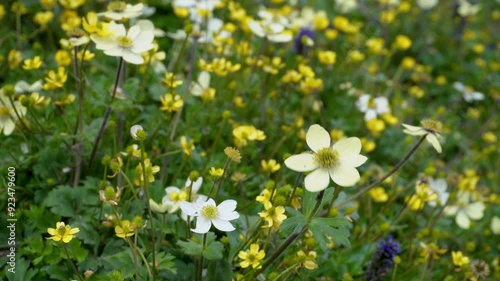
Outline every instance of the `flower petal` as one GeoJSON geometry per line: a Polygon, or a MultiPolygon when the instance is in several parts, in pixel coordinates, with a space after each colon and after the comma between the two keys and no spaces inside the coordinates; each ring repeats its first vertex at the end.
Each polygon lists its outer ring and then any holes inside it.
{"type": "Polygon", "coordinates": [[[353,167],[355,168],[360,166],[366,162],[368,158],[365,156],[358,154],[347,154],[345,155],[341,155],[340,157],[340,161],[341,165],[343,165],[353,167]]]}
{"type": "Polygon", "coordinates": [[[309,147],[315,152],[323,148],[330,147],[331,142],[330,137],[330,135],[324,128],[317,124],[313,124],[308,130],[306,136],[306,141],[309,147]]]}
{"type": "Polygon", "coordinates": [[[178,204],[183,212],[190,216],[199,216],[199,213],[200,209],[195,204],[184,201],[183,201],[178,204]]]}
{"type": "Polygon", "coordinates": [[[234,211],[230,212],[220,212],[217,218],[220,219],[228,221],[234,220],[239,218],[240,216],[240,214],[238,212],[234,211]]]}
{"type": "Polygon", "coordinates": [[[195,229],[191,229],[193,232],[203,234],[208,232],[209,231],[212,224],[211,220],[208,220],[200,216],[200,217],[197,218],[196,227],[195,229]]]}
{"type": "Polygon", "coordinates": [[[315,169],[319,166],[315,163],[314,159],[314,155],[310,153],[304,153],[300,154],[294,155],[286,159],[284,163],[290,169],[299,172],[307,172],[315,169]]]}
{"type": "Polygon", "coordinates": [[[235,228],[231,223],[226,220],[219,219],[216,219],[212,220],[213,225],[218,229],[222,231],[228,232],[231,231],[235,230],[235,228]]]}
{"type": "Polygon", "coordinates": [[[481,219],[484,215],[484,212],[485,206],[483,202],[474,202],[476,203],[469,204],[464,210],[468,217],[473,220],[477,220],[481,219]]]}
{"type": "Polygon", "coordinates": [[[329,184],[330,180],[329,176],[328,171],[327,169],[316,169],[316,170],[309,174],[305,177],[305,187],[308,191],[313,192],[318,192],[323,190],[327,188],[329,184]]]}
{"type": "Polygon", "coordinates": [[[439,140],[438,140],[436,135],[432,133],[428,133],[426,137],[426,140],[430,143],[431,143],[434,148],[435,148],[438,153],[441,153],[442,151],[441,144],[440,146],[439,140]]]}
{"type": "Polygon", "coordinates": [[[346,187],[355,185],[360,179],[360,175],[358,171],[353,167],[352,167],[345,165],[340,165],[330,169],[329,172],[330,176],[335,183],[341,186],[346,187]]]}
{"type": "Polygon", "coordinates": [[[463,229],[469,229],[470,225],[470,220],[463,210],[459,210],[457,214],[455,220],[458,226],[462,228],[463,229]]]}
{"type": "Polygon", "coordinates": [[[338,151],[340,155],[357,154],[359,154],[361,150],[362,145],[360,139],[356,137],[352,137],[344,139],[343,139],[334,144],[332,148],[338,151]]]}
{"type": "Polygon", "coordinates": [[[221,213],[228,213],[232,212],[236,209],[237,203],[237,201],[233,200],[226,200],[222,202],[217,206],[217,207],[221,213]]]}

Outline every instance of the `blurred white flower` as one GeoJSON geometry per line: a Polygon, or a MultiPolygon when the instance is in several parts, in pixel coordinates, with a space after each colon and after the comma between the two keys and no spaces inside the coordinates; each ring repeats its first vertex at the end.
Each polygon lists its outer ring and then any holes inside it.
{"type": "Polygon", "coordinates": [[[454,82],[453,84],[453,88],[458,91],[462,93],[464,100],[469,103],[473,102],[476,100],[483,100],[484,98],[484,94],[473,90],[471,87],[467,86],[460,82],[454,82]]]}
{"type": "Polygon", "coordinates": [[[447,185],[446,180],[442,178],[436,180],[431,177],[430,177],[428,178],[427,178],[430,189],[430,191],[435,192],[438,196],[437,200],[428,201],[427,203],[432,207],[434,207],[437,205],[442,206],[447,202],[449,197],[449,193],[447,191],[446,193],[447,185]]]}
{"type": "Polygon", "coordinates": [[[31,85],[26,82],[27,81],[21,80],[15,84],[15,89],[14,87],[16,94],[39,92],[42,88],[42,80],[38,80],[32,84],[31,85]]]}
{"type": "Polygon", "coordinates": [[[428,10],[431,9],[437,5],[438,1],[439,0],[417,0],[417,5],[420,9],[424,10],[428,10]]]}
{"type": "Polygon", "coordinates": [[[2,88],[0,91],[0,133],[2,133],[6,136],[10,135],[14,130],[16,126],[16,122],[20,119],[17,117],[23,118],[26,113],[27,109],[18,101],[13,101],[13,106],[8,98],[4,94],[2,88]],[[16,113],[17,110],[17,115],[16,113]]]}
{"type": "Polygon", "coordinates": [[[474,16],[479,11],[481,7],[480,4],[474,4],[474,5],[470,3],[466,0],[459,0],[459,6],[457,11],[459,15],[463,17],[474,16]]]}
{"type": "Polygon", "coordinates": [[[286,24],[288,26],[288,21],[285,17],[273,14],[264,10],[257,12],[262,21],[251,20],[248,25],[248,26],[253,33],[259,37],[267,39],[272,42],[282,43],[291,41],[293,37],[290,33],[284,33],[286,24]]]}
{"type": "Polygon", "coordinates": [[[201,186],[203,182],[203,178],[199,177],[194,183],[188,178],[185,183],[185,187],[181,189],[177,187],[173,186],[168,187],[165,189],[166,195],[163,199],[172,203],[173,204],[170,212],[175,212],[179,207],[180,202],[187,201],[188,199],[188,189],[192,182],[191,197],[191,201],[195,201],[198,197],[197,193],[201,186]]]}
{"type": "Polygon", "coordinates": [[[361,95],[356,103],[356,105],[361,112],[366,113],[364,118],[366,122],[367,121],[375,118],[379,115],[390,112],[389,103],[387,97],[381,97],[373,98],[367,94],[361,95]]]}
{"type": "Polygon", "coordinates": [[[213,224],[219,230],[227,232],[235,230],[234,226],[229,222],[232,220],[238,219],[240,215],[236,211],[237,202],[234,200],[226,200],[222,202],[217,206],[214,200],[210,198],[206,201],[202,198],[198,198],[197,203],[181,202],[180,207],[184,213],[185,213],[189,216],[197,218],[195,229],[190,229],[194,232],[203,234],[208,232],[213,224]]]}
{"type": "Polygon", "coordinates": [[[494,216],[491,221],[491,224],[490,224],[493,234],[498,235],[500,234],[500,217],[496,216],[494,216]]]}
{"type": "Polygon", "coordinates": [[[344,187],[356,185],[360,178],[360,173],[355,169],[366,162],[367,157],[360,155],[361,145],[359,138],[353,137],[343,139],[331,146],[330,134],[324,128],[316,124],[310,127],[306,135],[306,142],[314,153],[303,153],[291,156],[285,160],[285,165],[292,170],[300,172],[312,172],[305,177],[305,188],[309,191],[314,192],[318,192],[327,188],[331,179],[337,184],[344,187]]]}
{"type": "Polygon", "coordinates": [[[357,9],[358,7],[356,0],[335,0],[335,7],[342,13],[349,13],[357,9]]]}
{"type": "Polygon", "coordinates": [[[431,120],[421,120],[422,127],[414,126],[406,124],[402,124],[405,128],[403,132],[410,135],[419,136],[426,136],[426,140],[435,148],[438,153],[442,153],[442,149],[438,139],[442,136],[438,133],[441,129],[441,123],[431,120]]]}
{"type": "Polygon", "coordinates": [[[140,3],[135,5],[127,4],[122,1],[112,1],[108,6],[106,12],[100,13],[98,15],[102,16],[102,15],[110,19],[115,21],[119,21],[123,19],[131,19],[136,18],[142,15],[145,10],[144,4],[140,3]]]}
{"type": "Polygon", "coordinates": [[[446,206],[443,211],[445,215],[450,216],[455,216],[455,220],[458,226],[464,229],[470,229],[470,220],[479,220],[484,217],[485,203],[477,201],[479,202],[470,203],[471,193],[461,190],[457,193],[456,205],[446,206]]]}
{"type": "Polygon", "coordinates": [[[133,138],[137,140],[138,138],[137,133],[139,130],[143,130],[143,127],[140,125],[133,125],[130,129],[130,133],[132,137],[133,138]]]}

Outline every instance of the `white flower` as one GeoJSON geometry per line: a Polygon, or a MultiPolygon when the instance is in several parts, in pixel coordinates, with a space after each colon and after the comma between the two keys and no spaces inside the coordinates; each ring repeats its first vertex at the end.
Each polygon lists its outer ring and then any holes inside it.
{"type": "Polygon", "coordinates": [[[428,201],[427,203],[432,207],[434,207],[439,204],[441,206],[445,204],[448,200],[449,196],[449,192],[446,192],[447,186],[446,180],[441,178],[439,179],[434,180],[434,179],[430,177],[426,180],[428,180],[430,191],[435,192],[438,196],[437,200],[428,201]]]}
{"type": "Polygon", "coordinates": [[[190,229],[194,232],[203,234],[208,232],[213,224],[219,230],[227,232],[235,230],[234,226],[228,221],[234,220],[239,218],[239,213],[235,211],[237,204],[236,200],[225,200],[217,206],[214,200],[210,198],[206,201],[202,198],[198,198],[197,203],[181,202],[180,207],[188,216],[197,217],[195,229],[190,229]]]}
{"type": "Polygon", "coordinates": [[[186,181],[185,186],[182,190],[177,187],[173,186],[168,187],[165,189],[166,195],[164,198],[166,200],[173,203],[172,211],[170,212],[175,212],[179,207],[179,203],[183,201],[188,201],[188,190],[192,182],[191,192],[191,200],[194,201],[197,197],[197,193],[201,186],[203,182],[203,178],[199,177],[194,183],[188,178],[186,181]]]}
{"type": "Polygon", "coordinates": [[[491,221],[491,224],[490,224],[493,234],[498,235],[500,234],[500,217],[494,216],[491,221]]]}
{"type": "Polygon", "coordinates": [[[422,127],[414,126],[406,124],[402,124],[405,128],[403,132],[410,135],[419,136],[426,136],[426,140],[435,148],[438,153],[442,153],[442,149],[438,139],[442,136],[438,133],[441,129],[441,123],[431,120],[421,120],[422,127]]]}
{"type": "Polygon", "coordinates": [[[150,207],[153,212],[155,212],[163,214],[167,212],[170,213],[172,213],[176,211],[176,209],[174,209],[174,203],[168,200],[167,197],[168,196],[164,196],[162,200],[161,204],[157,203],[152,199],[149,200],[150,207]]]}
{"type": "Polygon", "coordinates": [[[287,24],[288,26],[288,20],[284,17],[272,14],[272,13],[263,10],[258,12],[258,14],[262,20],[260,21],[251,20],[248,25],[248,26],[253,33],[259,37],[266,38],[270,41],[280,43],[288,42],[292,40],[292,35],[288,33],[283,33],[287,24]]]}
{"type": "Polygon", "coordinates": [[[108,11],[98,14],[99,15],[103,15],[108,18],[115,21],[119,21],[123,19],[123,18],[128,19],[136,18],[142,15],[144,10],[144,4],[140,3],[135,5],[127,4],[121,1],[113,1],[107,6],[108,11]]]}
{"type": "Polygon", "coordinates": [[[457,201],[456,205],[452,206],[448,206],[443,210],[445,215],[450,216],[456,215],[455,220],[458,226],[464,229],[469,229],[470,225],[470,220],[480,220],[484,215],[485,204],[482,202],[478,202],[470,203],[470,193],[462,190],[457,193],[457,201]]]}
{"type": "Polygon", "coordinates": [[[473,90],[471,87],[466,86],[460,82],[454,82],[453,84],[453,88],[458,91],[461,92],[466,102],[470,103],[476,100],[483,100],[484,98],[484,94],[473,90]]]}
{"type": "Polygon", "coordinates": [[[366,122],[367,121],[376,118],[378,115],[390,112],[389,103],[387,97],[379,97],[372,99],[370,95],[366,94],[361,95],[356,103],[356,105],[361,112],[366,113],[364,118],[366,122]]]}
{"type": "Polygon", "coordinates": [[[140,125],[133,125],[130,129],[130,133],[132,137],[133,138],[137,140],[138,138],[137,133],[139,130],[143,130],[143,127],[140,125]]]}
{"type": "Polygon", "coordinates": [[[110,22],[109,29],[113,32],[110,36],[104,37],[93,34],[91,35],[91,39],[96,43],[96,48],[104,51],[104,53],[110,56],[116,56],[121,57],[126,61],[133,64],[141,64],[145,62],[141,54],[153,48],[154,31],[150,29],[150,25],[146,25],[143,21],[140,25],[134,25],[127,31],[123,24],[117,24],[114,22],[110,22]],[[148,26],[146,30],[141,29],[141,27],[148,26]]]}
{"type": "Polygon", "coordinates": [[[22,80],[20,81],[18,81],[15,85],[15,90],[16,94],[29,93],[35,92],[39,92],[42,88],[42,80],[38,80],[32,84],[30,86],[26,81],[22,80]]]}
{"type": "Polygon", "coordinates": [[[18,101],[13,102],[14,107],[12,107],[10,100],[3,94],[3,88],[0,92],[0,133],[2,133],[6,136],[10,135],[14,130],[16,126],[16,123],[19,118],[17,117],[23,118],[26,113],[27,109],[18,101]],[[16,113],[17,110],[18,116],[16,113]]]}
{"type": "Polygon", "coordinates": [[[342,13],[349,13],[357,9],[358,7],[356,0],[335,0],[335,7],[342,13]]]}
{"type": "Polygon", "coordinates": [[[417,0],[417,5],[420,9],[424,10],[428,10],[433,8],[438,2],[438,0],[417,0]]]}
{"type": "Polygon", "coordinates": [[[331,146],[330,134],[324,128],[316,124],[310,127],[306,135],[306,141],[309,147],[312,149],[313,153],[303,153],[289,157],[285,161],[285,165],[294,171],[303,172],[313,171],[305,177],[305,187],[308,191],[315,192],[321,191],[327,188],[331,179],[337,184],[345,187],[354,185],[360,180],[360,175],[356,168],[365,163],[368,158],[360,154],[361,146],[361,142],[358,138],[354,137],[343,139],[331,146]]]}
{"type": "Polygon", "coordinates": [[[481,7],[480,4],[471,5],[468,1],[464,0],[460,0],[459,6],[457,11],[460,16],[465,17],[471,16],[475,15],[479,11],[481,7]]]}
{"type": "Polygon", "coordinates": [[[207,71],[203,71],[199,74],[198,79],[198,81],[193,83],[191,87],[191,92],[194,96],[198,96],[209,100],[213,98],[215,94],[215,89],[211,88],[210,85],[210,75],[207,71]]]}

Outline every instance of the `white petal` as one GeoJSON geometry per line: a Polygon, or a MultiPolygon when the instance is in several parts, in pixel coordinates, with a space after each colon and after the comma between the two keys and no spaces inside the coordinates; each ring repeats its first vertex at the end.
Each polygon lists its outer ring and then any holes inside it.
{"type": "Polygon", "coordinates": [[[455,215],[458,211],[459,210],[458,206],[448,206],[443,210],[445,215],[450,216],[455,215]]]}
{"type": "Polygon", "coordinates": [[[204,178],[200,177],[193,183],[192,188],[193,193],[198,191],[200,188],[203,182],[203,179],[204,178]]]}
{"type": "Polygon", "coordinates": [[[236,219],[237,219],[241,216],[240,215],[239,213],[235,211],[230,211],[232,212],[220,212],[217,218],[220,219],[224,220],[229,221],[236,219]]]}
{"type": "Polygon", "coordinates": [[[171,196],[169,195],[174,192],[179,193],[180,193],[180,189],[176,187],[172,186],[165,188],[165,193],[166,191],[167,196],[171,196]]]}
{"type": "Polygon", "coordinates": [[[250,21],[250,23],[248,25],[249,29],[256,35],[259,37],[265,37],[265,33],[263,28],[260,24],[255,21],[250,21]]]}
{"type": "Polygon", "coordinates": [[[346,187],[352,186],[356,184],[360,179],[360,175],[356,168],[344,165],[340,165],[330,169],[329,174],[330,172],[330,176],[335,183],[341,186],[346,187]]]}
{"type": "Polygon", "coordinates": [[[179,205],[182,211],[188,215],[191,216],[199,216],[199,212],[201,210],[194,204],[189,202],[183,201],[184,202],[180,202],[179,205]]]}
{"type": "Polygon", "coordinates": [[[465,211],[469,218],[473,220],[478,220],[482,218],[483,219],[485,206],[483,202],[476,202],[467,206],[464,211],[465,211]]]}
{"type": "Polygon", "coordinates": [[[208,232],[209,231],[212,224],[211,220],[208,220],[200,216],[200,217],[197,218],[196,224],[196,228],[191,230],[196,233],[200,233],[203,234],[208,232]]]}
{"type": "Polygon", "coordinates": [[[314,155],[310,153],[304,153],[300,154],[294,155],[288,158],[284,161],[285,165],[290,169],[299,172],[307,172],[315,169],[319,166],[315,163],[314,159],[314,155]]]}
{"type": "Polygon", "coordinates": [[[483,100],[484,98],[484,94],[481,93],[476,91],[476,93],[475,91],[472,95],[474,100],[483,100]]]}
{"type": "Polygon", "coordinates": [[[423,129],[422,127],[414,126],[406,124],[403,123],[402,125],[407,129],[403,131],[406,133],[412,135],[424,135],[428,133],[428,132],[423,129]]]}
{"type": "Polygon", "coordinates": [[[368,109],[368,104],[370,97],[370,95],[366,94],[362,94],[358,99],[356,103],[356,105],[361,112],[366,112],[368,109]]]}
{"type": "Polygon", "coordinates": [[[385,113],[389,111],[388,100],[386,97],[378,97],[374,99],[374,103],[376,104],[376,109],[379,114],[385,113]]]}
{"type": "Polygon", "coordinates": [[[369,108],[371,109],[367,109],[365,114],[364,119],[366,121],[368,121],[377,117],[377,113],[376,110],[369,108]]]}
{"type": "Polygon", "coordinates": [[[368,158],[365,156],[358,154],[347,154],[345,155],[341,155],[339,160],[340,160],[341,165],[343,165],[353,167],[355,168],[360,166],[366,162],[368,158]]]}
{"type": "Polygon", "coordinates": [[[125,61],[130,63],[139,65],[140,64],[144,63],[144,61],[143,57],[137,54],[132,52],[129,50],[123,50],[123,54],[122,56],[125,61]]]}
{"type": "Polygon", "coordinates": [[[217,207],[220,213],[228,213],[232,212],[236,209],[237,205],[237,201],[230,199],[231,200],[226,200],[220,203],[217,207]]]}
{"type": "Polygon", "coordinates": [[[280,25],[282,24],[274,23],[270,23],[268,26],[268,27],[272,32],[272,34],[276,34],[280,33],[284,30],[284,26],[280,25]]]}
{"type": "Polygon", "coordinates": [[[306,141],[309,147],[315,152],[323,148],[330,147],[331,142],[330,137],[330,135],[324,128],[317,124],[311,126],[310,127],[307,132],[306,137],[306,141]]]}
{"type": "Polygon", "coordinates": [[[140,35],[141,31],[141,30],[140,26],[136,25],[133,25],[129,30],[127,35],[132,41],[136,41],[136,38],[140,35]]]}
{"type": "Polygon", "coordinates": [[[204,90],[198,83],[194,82],[193,83],[191,89],[191,94],[193,94],[195,96],[201,96],[204,92],[205,88],[204,90]]]}
{"type": "Polygon", "coordinates": [[[235,230],[234,226],[229,222],[225,220],[217,219],[213,219],[215,220],[212,220],[213,225],[218,229],[222,231],[228,232],[231,231],[235,230]]]}
{"type": "Polygon", "coordinates": [[[356,137],[352,137],[344,139],[343,139],[334,144],[332,148],[336,150],[337,150],[340,155],[340,156],[352,154],[359,154],[361,150],[362,145],[360,139],[356,137]]]}
{"type": "Polygon", "coordinates": [[[470,220],[467,216],[463,210],[460,210],[457,214],[455,220],[458,226],[464,229],[469,229],[470,225],[470,220]]]}
{"type": "Polygon", "coordinates": [[[198,82],[201,87],[205,89],[209,88],[210,84],[210,74],[208,72],[204,71],[203,71],[199,74],[198,78],[198,82]]]}
{"type": "Polygon", "coordinates": [[[453,84],[453,88],[458,91],[463,92],[464,92],[465,88],[463,84],[460,82],[454,82],[453,84]]]}
{"type": "Polygon", "coordinates": [[[109,27],[110,30],[113,31],[112,37],[116,38],[120,36],[125,36],[126,34],[126,29],[124,25],[122,24],[117,24],[113,21],[111,21],[109,27]]]}
{"type": "Polygon", "coordinates": [[[316,169],[316,170],[309,174],[305,177],[305,187],[308,191],[313,192],[318,192],[323,190],[327,188],[329,184],[330,180],[328,172],[328,170],[324,169],[316,169]]]}
{"type": "Polygon", "coordinates": [[[283,43],[291,41],[294,38],[289,34],[276,34],[274,35],[270,35],[267,37],[269,41],[279,43],[283,43]]]}
{"type": "Polygon", "coordinates": [[[437,139],[436,135],[432,133],[428,133],[426,137],[426,140],[430,143],[431,143],[434,148],[435,148],[438,153],[441,153],[442,151],[442,149],[438,139],[437,139]]]}

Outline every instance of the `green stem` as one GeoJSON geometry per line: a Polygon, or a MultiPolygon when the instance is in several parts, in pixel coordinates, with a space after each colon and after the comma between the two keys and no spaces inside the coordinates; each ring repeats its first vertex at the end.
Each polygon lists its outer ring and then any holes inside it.
{"type": "Polygon", "coordinates": [[[111,105],[115,98],[116,93],[120,79],[121,74],[124,63],[124,61],[122,57],[120,57],[118,65],[117,72],[114,83],[112,95],[110,103],[106,109],[102,123],[97,136],[94,142],[93,147],[90,158],[89,163],[87,167],[87,171],[89,171],[92,166],[93,160],[97,151],[99,144],[100,141],[104,133],[105,128],[111,112],[111,105]]]}
{"type": "Polygon", "coordinates": [[[426,135],[425,135],[421,137],[421,138],[410,151],[406,154],[404,158],[400,160],[400,162],[393,167],[389,172],[380,179],[377,181],[364,188],[363,188],[351,197],[348,199],[333,207],[335,208],[339,208],[348,203],[354,200],[372,188],[379,185],[380,184],[384,181],[391,176],[405,164],[414,153],[421,144],[422,144],[426,137],[426,135]]]}
{"type": "Polygon", "coordinates": [[[77,143],[74,147],[75,159],[75,170],[73,184],[74,188],[78,185],[81,175],[82,164],[84,151],[83,150],[83,144],[81,139],[83,131],[83,110],[82,112],[83,104],[83,91],[80,71],[78,59],[78,46],[74,46],[74,50],[73,69],[76,82],[76,88],[78,96],[78,116],[76,125],[74,133],[77,137],[77,143]]]}
{"type": "MultiPolygon", "coordinates": [[[[201,254],[197,265],[196,272],[196,279],[197,281],[201,281],[202,279],[203,263],[204,261],[203,254],[201,254]]],[[[206,246],[207,235],[206,232],[203,236],[202,248],[202,252],[203,252],[206,246]]]]}
{"type": "Polygon", "coordinates": [[[142,181],[144,193],[145,193],[149,218],[150,220],[150,225],[152,233],[151,237],[152,241],[152,268],[153,280],[156,280],[156,266],[155,243],[155,234],[153,217],[151,209],[149,203],[150,198],[147,186],[148,181],[146,171],[145,161],[146,157],[145,153],[144,142],[143,140],[140,141],[141,153],[141,160],[143,176],[143,181],[142,181]]]}
{"type": "Polygon", "coordinates": [[[69,254],[67,248],[66,243],[63,243],[64,249],[65,252],[68,259],[75,274],[78,278],[81,281],[83,281],[83,278],[78,271],[69,254]]]}

